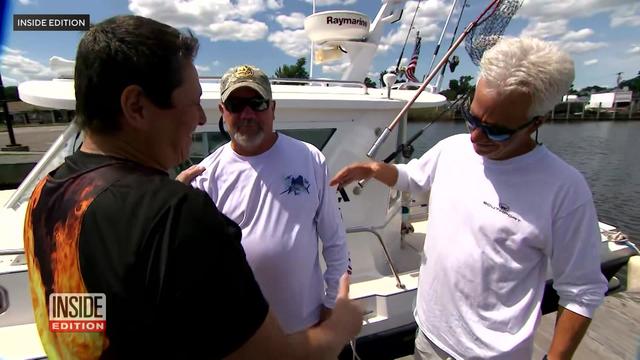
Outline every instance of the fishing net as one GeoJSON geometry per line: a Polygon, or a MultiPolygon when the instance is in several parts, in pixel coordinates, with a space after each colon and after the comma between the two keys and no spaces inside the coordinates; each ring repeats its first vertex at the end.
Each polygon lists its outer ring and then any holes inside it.
{"type": "Polygon", "coordinates": [[[486,16],[478,21],[478,23],[471,31],[465,39],[465,48],[471,59],[474,64],[478,65],[485,51],[489,49],[499,41],[510,21],[522,4],[522,0],[500,0],[495,5],[493,9],[487,12],[486,16]]]}

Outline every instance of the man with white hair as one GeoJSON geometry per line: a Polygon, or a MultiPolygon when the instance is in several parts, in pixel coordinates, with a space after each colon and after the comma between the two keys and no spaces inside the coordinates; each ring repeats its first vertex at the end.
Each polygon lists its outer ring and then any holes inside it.
{"type": "Polygon", "coordinates": [[[474,99],[462,112],[470,133],[457,135],[442,140],[420,158],[399,165],[371,162],[353,164],[340,171],[331,182],[332,187],[371,177],[398,189],[414,192],[431,191],[429,207],[430,211],[416,303],[416,319],[419,329],[416,339],[415,357],[421,359],[531,359],[534,333],[538,324],[548,265],[552,271],[554,286],[560,298],[555,332],[547,359],[569,359],[574,353],[607,289],[607,282],[600,270],[598,222],[591,192],[583,176],[575,169],[532,138],[547,114],[569,88],[574,78],[574,65],[569,56],[550,43],[528,38],[512,38],[502,40],[483,55],[474,99]]]}

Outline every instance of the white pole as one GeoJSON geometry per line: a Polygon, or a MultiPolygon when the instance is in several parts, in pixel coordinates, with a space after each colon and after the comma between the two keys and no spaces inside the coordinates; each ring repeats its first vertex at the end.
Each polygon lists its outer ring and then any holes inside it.
{"type": "MultiPolygon", "coordinates": [[[[312,40],[311,44],[310,53],[309,75],[310,79],[313,79],[314,58],[314,43],[312,40]]],[[[315,14],[316,10],[316,0],[312,0],[312,14],[315,14]]]]}
{"type": "Polygon", "coordinates": [[[428,70],[423,78],[423,82],[425,80],[426,76],[430,73],[436,58],[446,30],[448,26],[450,19],[454,11],[457,1],[458,0],[454,0],[450,11],[447,17],[438,41],[436,48],[435,48],[433,56],[428,70]]]}

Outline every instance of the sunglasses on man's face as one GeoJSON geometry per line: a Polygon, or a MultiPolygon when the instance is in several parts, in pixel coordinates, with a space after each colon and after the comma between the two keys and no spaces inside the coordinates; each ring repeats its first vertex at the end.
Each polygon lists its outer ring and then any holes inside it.
{"type": "Polygon", "coordinates": [[[505,127],[493,125],[484,125],[480,119],[470,113],[468,106],[461,106],[461,113],[467,125],[471,131],[476,128],[480,128],[490,140],[498,142],[503,142],[508,140],[517,132],[531,125],[538,117],[535,117],[515,129],[512,129],[505,127]]]}
{"type": "Polygon", "coordinates": [[[225,108],[232,113],[240,113],[248,106],[255,112],[260,112],[264,111],[268,109],[270,100],[259,97],[254,97],[252,98],[228,98],[224,103],[225,108]]]}

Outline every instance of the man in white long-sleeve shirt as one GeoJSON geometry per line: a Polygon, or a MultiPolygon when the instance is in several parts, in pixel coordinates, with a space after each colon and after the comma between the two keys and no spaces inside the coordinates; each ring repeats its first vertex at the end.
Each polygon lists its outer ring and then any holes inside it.
{"type": "Polygon", "coordinates": [[[420,330],[416,337],[415,357],[419,359],[532,359],[533,336],[540,319],[540,309],[548,264],[552,270],[554,286],[560,297],[557,323],[547,359],[569,359],[585,333],[596,308],[601,304],[608,284],[600,270],[598,222],[592,196],[584,176],[531,137],[543,123],[543,118],[569,88],[574,78],[573,61],[555,46],[537,39],[504,39],[485,53],[481,61],[479,79],[473,101],[462,109],[470,134],[455,135],[441,141],[421,157],[403,165],[391,165],[378,162],[357,163],[341,170],[330,183],[336,185],[373,177],[386,184],[407,191],[419,192],[430,190],[429,217],[416,305],[416,321],[420,330]]]}
{"type": "Polygon", "coordinates": [[[314,146],[273,131],[275,108],[269,80],[260,69],[246,64],[229,70],[221,80],[221,103],[219,107],[232,141],[221,147],[200,163],[205,171],[191,182],[193,186],[207,192],[221,212],[238,224],[242,230],[242,244],[255,277],[265,297],[273,309],[286,333],[293,333],[311,327],[327,316],[335,304],[339,280],[348,269],[348,254],[345,231],[339,211],[335,191],[328,186],[328,171],[323,154],[314,146]],[[322,252],[327,270],[322,274],[319,259],[319,238],[322,242],[322,252]]]}

